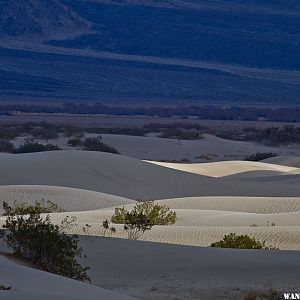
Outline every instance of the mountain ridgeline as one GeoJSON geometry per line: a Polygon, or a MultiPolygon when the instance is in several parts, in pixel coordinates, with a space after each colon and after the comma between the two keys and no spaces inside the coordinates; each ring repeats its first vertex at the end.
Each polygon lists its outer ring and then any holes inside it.
{"type": "Polygon", "coordinates": [[[300,6],[297,0],[280,1],[258,0],[221,0],[217,1],[201,0],[152,1],[118,0],[3,0],[0,4],[0,97],[19,99],[58,100],[66,101],[81,100],[108,100],[185,101],[212,103],[256,104],[266,103],[300,105],[300,6]],[[20,40],[23,46],[19,46],[20,40]]]}

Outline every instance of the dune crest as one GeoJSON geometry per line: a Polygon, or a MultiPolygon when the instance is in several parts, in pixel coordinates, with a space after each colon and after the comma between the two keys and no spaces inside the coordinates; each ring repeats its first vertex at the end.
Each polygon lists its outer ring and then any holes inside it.
{"type": "Polygon", "coordinates": [[[245,161],[228,161],[205,163],[193,163],[189,164],[175,163],[171,163],[152,161],[146,161],[151,163],[168,168],[201,175],[213,177],[221,177],[252,171],[273,171],[282,173],[295,174],[300,174],[300,168],[261,162],[245,161]]]}

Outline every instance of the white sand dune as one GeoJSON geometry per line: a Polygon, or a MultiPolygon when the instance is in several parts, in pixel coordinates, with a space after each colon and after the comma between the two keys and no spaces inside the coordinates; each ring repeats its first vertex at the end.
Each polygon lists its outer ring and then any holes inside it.
{"type": "MultiPolygon", "coordinates": [[[[249,216],[244,220],[242,219],[243,215],[237,215],[232,221],[228,213],[224,218],[224,214],[210,214],[212,218],[199,221],[194,217],[199,217],[199,213],[179,214],[178,219],[178,225],[166,226],[154,226],[151,231],[147,231],[141,238],[141,240],[155,242],[176,244],[198,246],[208,246],[212,243],[222,239],[227,234],[231,233],[242,234],[246,234],[262,242],[265,241],[267,246],[272,246],[280,249],[295,250],[300,250],[300,226],[293,226],[292,220],[289,224],[279,225],[285,222],[289,216],[264,216],[249,216]],[[267,226],[268,221],[275,222],[276,226],[267,226]],[[251,227],[256,222],[259,227],[251,227]]],[[[85,234],[82,229],[86,224],[91,225],[87,233],[88,235],[99,236],[110,236],[127,239],[127,234],[123,229],[123,225],[112,225],[117,229],[116,233],[112,235],[108,232],[105,233],[101,225],[103,220],[112,215],[108,212],[98,214],[94,212],[82,213],[70,215],[77,217],[77,226],[72,227],[69,233],[85,234]]],[[[59,223],[62,219],[62,215],[51,216],[53,223],[59,223]]],[[[299,217],[299,213],[295,213],[294,220],[299,217]]],[[[205,215],[204,211],[201,215],[205,215]]],[[[297,224],[300,224],[298,219],[297,224]]]]}
{"type": "Polygon", "coordinates": [[[155,299],[209,299],[231,299],[235,300],[242,299],[250,292],[263,293],[271,287],[281,291],[288,291],[299,290],[300,260],[300,252],[294,251],[271,251],[220,249],[183,246],[139,241],[132,241],[110,238],[88,237],[80,237],[80,243],[87,257],[82,258],[82,262],[90,267],[89,274],[94,284],[105,288],[100,288],[37,270],[18,265],[0,256],[0,283],[13,287],[12,291],[0,291],[0,299],[31,299],[36,300],[45,299],[74,300],[91,299],[134,299],[124,295],[125,294],[146,300],[155,299]],[[109,291],[108,289],[113,289],[121,294],[109,291]]]}
{"type": "MultiPolygon", "coordinates": [[[[175,225],[180,226],[244,226],[248,227],[254,224],[261,226],[267,226],[271,223],[275,223],[278,226],[300,226],[300,211],[295,212],[277,213],[263,214],[228,211],[214,210],[184,209],[173,209],[177,214],[177,220],[175,225]]],[[[102,209],[104,210],[99,210],[76,212],[55,213],[50,215],[53,221],[58,222],[67,216],[75,216],[78,222],[84,225],[85,223],[95,224],[99,223],[99,225],[106,219],[110,220],[111,216],[114,214],[114,210],[110,209],[102,209]]],[[[1,216],[0,221],[3,220],[1,216]]]]}
{"type": "MultiPolygon", "coordinates": [[[[43,199],[53,201],[68,212],[49,214],[56,225],[66,216],[75,216],[77,225],[68,232],[81,234],[80,242],[88,258],[83,260],[91,267],[90,274],[95,284],[104,288],[117,290],[121,295],[109,291],[17,265],[0,257],[0,284],[11,285],[15,289],[5,292],[0,291],[0,299],[115,299],[127,299],[124,293],[145,299],[243,299],[245,292],[265,290],[270,287],[285,291],[299,290],[300,262],[300,179],[297,168],[267,163],[238,162],[186,165],[162,165],[107,153],[76,151],[59,151],[55,152],[16,155],[0,155],[0,200],[11,203],[15,200],[30,202],[43,199]],[[145,199],[156,199],[158,203],[167,205],[177,213],[177,223],[172,226],[155,226],[140,239],[157,243],[126,241],[127,235],[121,224],[115,225],[117,231],[112,238],[101,238],[105,233],[102,226],[103,220],[111,218],[115,206],[132,207],[138,198],[145,199]],[[281,251],[214,249],[207,246],[232,232],[251,236],[271,247],[277,247],[282,250],[299,250],[295,251],[281,251]],[[91,225],[87,232],[81,229],[87,224],[91,225]],[[209,248],[180,246],[203,246],[209,248]]],[[[5,217],[0,217],[0,227],[5,221],[5,217]]]]}
{"type": "Polygon", "coordinates": [[[0,290],[0,300],[18,300],[22,299],[41,300],[51,300],[55,299],[60,300],[97,300],[101,299],[114,300],[123,300],[137,299],[132,297],[131,297],[88,284],[66,278],[27,267],[19,265],[12,261],[0,255],[0,285],[10,286],[13,288],[8,291],[4,291],[0,290]]]}
{"type": "MultiPolygon", "coordinates": [[[[201,246],[208,246],[213,242],[219,240],[227,233],[247,234],[261,241],[266,241],[266,244],[283,249],[289,249],[300,250],[300,198],[262,198],[240,197],[200,197],[196,198],[185,198],[160,200],[156,202],[167,205],[177,213],[177,220],[175,225],[171,226],[155,226],[151,231],[144,233],[143,240],[167,243],[201,246]],[[271,226],[273,222],[276,226],[271,226]]],[[[80,234],[102,236],[105,234],[101,223],[107,218],[109,221],[114,212],[114,207],[90,211],[70,212],[50,214],[51,218],[54,223],[58,224],[67,216],[72,216],[76,217],[76,226],[72,228],[70,232],[80,234]],[[92,225],[87,233],[81,229],[87,224],[92,225]]],[[[122,225],[114,225],[117,229],[117,233],[112,236],[126,239],[128,237],[122,225]]],[[[4,223],[6,217],[0,217],[0,224],[4,223]]],[[[126,208],[131,209],[134,204],[127,204],[126,208]]]]}
{"type": "Polygon", "coordinates": [[[294,197],[290,198],[286,197],[230,197],[222,196],[220,197],[193,197],[179,198],[159,200],[159,204],[165,204],[172,209],[185,209],[216,210],[239,212],[253,213],[264,214],[281,213],[292,212],[296,212],[300,211],[300,197],[294,197]]]}
{"type": "Polygon", "coordinates": [[[171,163],[152,161],[148,161],[149,162],[161,166],[168,168],[174,169],[191,173],[203,175],[213,177],[221,177],[240,173],[252,171],[273,171],[283,173],[287,173],[300,174],[300,169],[293,167],[286,166],[274,164],[260,162],[244,161],[228,161],[205,163],[197,163],[189,164],[175,163],[171,163]]]}
{"type": "Polygon", "coordinates": [[[268,181],[263,182],[250,180],[226,179],[226,177],[216,178],[185,172],[160,166],[128,157],[106,153],[82,151],[56,151],[49,152],[14,155],[4,154],[0,155],[0,185],[45,185],[69,187],[90,190],[137,200],[161,199],[178,197],[199,196],[300,196],[300,176],[294,175],[292,183],[285,182],[284,178],[291,175],[278,176],[276,182],[268,181]]]}
{"type": "Polygon", "coordinates": [[[288,291],[299,290],[300,286],[299,280],[300,272],[300,251],[273,251],[220,249],[193,247],[136,241],[131,241],[107,238],[88,237],[90,238],[81,238],[81,244],[87,255],[87,264],[91,265],[90,275],[95,283],[107,288],[115,287],[119,291],[125,291],[143,299],[208,299],[212,300],[219,299],[243,299],[247,291],[256,292],[265,291],[272,287],[280,291],[288,291]]]}
{"type": "Polygon", "coordinates": [[[228,140],[207,134],[205,134],[203,139],[197,140],[188,140],[166,139],[154,137],[145,137],[122,135],[102,134],[104,142],[115,147],[123,154],[140,159],[153,160],[175,160],[188,159],[193,162],[225,161],[228,160],[240,160],[249,155],[259,152],[274,152],[284,156],[291,155],[296,156],[300,156],[300,150],[298,146],[288,147],[273,147],[261,145],[252,142],[228,140]]]}
{"type": "Polygon", "coordinates": [[[267,163],[280,165],[293,167],[298,168],[300,168],[300,157],[298,156],[276,156],[278,157],[274,157],[266,159],[263,161],[267,163]]]}
{"type": "MultiPolygon", "coordinates": [[[[53,186],[39,186],[35,185],[27,186],[17,185],[19,186],[0,186],[0,201],[5,201],[11,205],[15,201],[20,202],[33,203],[42,199],[51,201],[55,203],[66,211],[84,211],[129,204],[135,201],[128,199],[112,195],[95,192],[86,190],[53,186]]],[[[0,213],[3,213],[2,204],[1,202],[0,213]]]]}

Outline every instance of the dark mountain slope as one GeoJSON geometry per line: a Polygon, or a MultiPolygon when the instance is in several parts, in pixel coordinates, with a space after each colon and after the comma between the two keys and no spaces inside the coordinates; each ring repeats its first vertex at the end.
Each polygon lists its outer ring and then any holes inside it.
{"type": "Polygon", "coordinates": [[[159,1],[114,0],[1,0],[0,8],[0,97],[20,99],[25,95],[34,99],[63,100],[125,100],[185,101],[217,103],[251,104],[255,103],[300,104],[300,7],[297,0],[189,0],[159,1]]]}
{"type": "Polygon", "coordinates": [[[88,29],[89,23],[82,18],[69,7],[57,0],[2,0],[0,3],[0,36],[5,37],[13,37],[17,38],[26,37],[39,37],[45,39],[52,37],[67,37],[76,33],[83,33],[88,29]]]}

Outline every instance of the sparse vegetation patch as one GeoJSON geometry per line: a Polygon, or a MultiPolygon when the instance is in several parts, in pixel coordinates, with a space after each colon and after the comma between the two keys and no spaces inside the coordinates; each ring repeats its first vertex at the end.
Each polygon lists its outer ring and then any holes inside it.
{"type": "Polygon", "coordinates": [[[3,227],[4,231],[2,232],[1,237],[16,257],[23,259],[32,263],[39,267],[45,271],[68,277],[74,279],[84,281],[90,281],[87,273],[88,267],[83,267],[77,262],[77,258],[82,256],[83,250],[78,245],[78,235],[69,235],[65,232],[74,225],[75,219],[66,217],[59,226],[52,224],[49,215],[42,219],[40,212],[32,211],[32,207],[28,208],[21,207],[21,211],[31,211],[30,216],[17,215],[9,214],[10,210],[7,211],[8,213],[6,221],[3,227]]]}
{"type": "Polygon", "coordinates": [[[166,205],[159,205],[152,201],[147,202],[142,202],[138,203],[134,206],[132,210],[128,210],[124,207],[115,209],[115,214],[112,216],[111,221],[118,224],[124,224],[124,229],[127,233],[129,239],[138,240],[146,231],[151,230],[154,225],[171,225],[175,223],[177,218],[176,212],[171,211],[166,205]]]}
{"type": "Polygon", "coordinates": [[[63,209],[56,204],[51,201],[42,199],[41,201],[37,201],[36,200],[34,204],[29,204],[25,202],[20,203],[15,200],[12,206],[10,206],[7,202],[3,201],[4,216],[15,215],[37,214],[47,213],[64,212],[64,209],[63,209]]]}
{"type": "Polygon", "coordinates": [[[272,247],[266,247],[265,245],[265,241],[261,242],[256,240],[254,237],[250,237],[247,235],[236,235],[235,233],[231,233],[229,234],[224,236],[222,240],[215,242],[211,244],[211,247],[223,248],[227,248],[248,249],[262,249],[269,250],[267,249],[273,250],[277,250],[276,248],[272,247]]]}
{"type": "Polygon", "coordinates": [[[247,161],[262,161],[262,160],[278,156],[278,154],[276,153],[270,152],[262,153],[258,152],[258,153],[253,154],[246,157],[245,158],[244,160],[247,161]]]}

